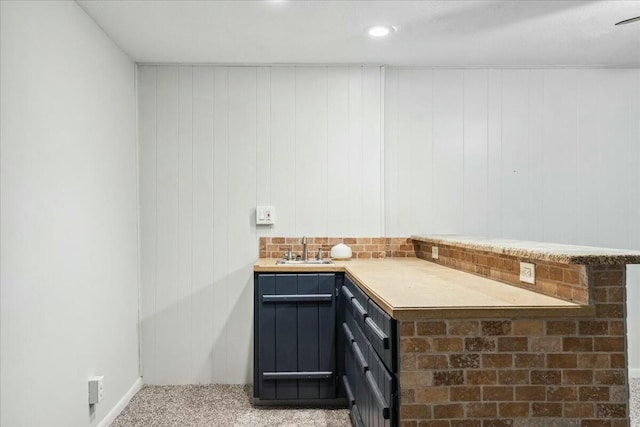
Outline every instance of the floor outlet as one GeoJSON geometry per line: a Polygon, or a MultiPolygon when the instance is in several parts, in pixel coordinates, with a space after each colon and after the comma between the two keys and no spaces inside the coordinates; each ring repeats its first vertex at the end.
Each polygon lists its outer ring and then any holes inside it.
{"type": "Polygon", "coordinates": [[[520,278],[519,276],[520,281],[531,284],[535,284],[535,264],[523,262],[520,262],[520,278]]]}

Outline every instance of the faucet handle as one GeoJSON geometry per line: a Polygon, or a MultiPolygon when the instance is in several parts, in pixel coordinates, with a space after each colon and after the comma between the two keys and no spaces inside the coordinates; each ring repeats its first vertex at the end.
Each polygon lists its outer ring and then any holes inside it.
{"type": "Polygon", "coordinates": [[[318,260],[322,260],[323,258],[322,247],[319,247],[317,252],[316,259],[318,260]]]}

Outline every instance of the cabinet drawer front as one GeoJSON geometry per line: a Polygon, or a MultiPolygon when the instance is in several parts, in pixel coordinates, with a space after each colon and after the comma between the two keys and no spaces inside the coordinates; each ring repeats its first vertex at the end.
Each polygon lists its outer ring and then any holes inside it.
{"type": "Polygon", "coordinates": [[[394,329],[394,323],[390,316],[379,307],[374,301],[370,300],[368,307],[368,316],[365,322],[367,337],[371,344],[386,366],[391,370],[395,370],[392,351],[393,340],[395,339],[394,329]]]}
{"type": "Polygon", "coordinates": [[[345,283],[348,289],[353,295],[353,296],[364,309],[366,311],[368,304],[369,299],[367,295],[349,278],[345,276],[345,283]]]}

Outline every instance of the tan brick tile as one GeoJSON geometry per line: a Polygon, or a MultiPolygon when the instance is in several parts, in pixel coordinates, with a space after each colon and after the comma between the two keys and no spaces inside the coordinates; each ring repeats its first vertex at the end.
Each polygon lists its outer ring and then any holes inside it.
{"type": "Polygon", "coordinates": [[[610,354],[601,354],[587,353],[585,354],[578,354],[577,356],[578,368],[590,368],[588,369],[597,368],[610,368],[610,354]]]}
{"type": "Polygon", "coordinates": [[[498,382],[501,384],[511,385],[520,384],[525,384],[529,383],[529,370],[522,369],[520,370],[511,370],[502,370],[498,371],[498,382]]]}
{"type": "Polygon", "coordinates": [[[428,338],[406,338],[402,337],[400,340],[400,353],[423,353],[429,351],[431,348],[431,344],[428,338]]]}
{"type": "Polygon", "coordinates": [[[418,426],[419,427],[450,427],[449,421],[447,420],[431,420],[429,421],[421,421],[418,426]]]}
{"type": "Polygon", "coordinates": [[[625,368],[626,366],[626,357],[624,353],[619,353],[621,354],[611,354],[609,355],[610,359],[610,367],[613,368],[625,368]]]}
{"type": "Polygon", "coordinates": [[[607,288],[607,301],[613,303],[620,303],[625,301],[625,288],[623,287],[614,287],[610,288],[607,288]]]}
{"type": "Polygon", "coordinates": [[[407,337],[414,336],[416,331],[415,324],[415,322],[411,321],[401,321],[399,326],[400,334],[401,337],[407,337]]]}
{"type": "Polygon", "coordinates": [[[417,363],[418,369],[424,370],[429,369],[433,370],[436,369],[444,369],[449,368],[449,363],[448,359],[446,355],[417,355],[417,363]]]}
{"type": "Polygon", "coordinates": [[[484,320],[479,324],[483,335],[511,335],[511,320],[484,320]]]}
{"type": "Polygon", "coordinates": [[[561,384],[562,376],[562,372],[558,370],[531,370],[531,384],[547,384],[545,385],[561,384]]]}
{"type": "Polygon", "coordinates": [[[593,351],[593,338],[585,338],[563,337],[562,351],[569,352],[589,352],[593,351]]]}
{"type": "Polygon", "coordinates": [[[459,352],[463,350],[463,340],[460,338],[434,338],[433,343],[434,349],[439,352],[459,352]]]}
{"type": "Polygon", "coordinates": [[[551,386],[547,388],[547,401],[576,401],[578,397],[577,387],[567,386],[559,386],[557,387],[551,386]]]}
{"type": "Polygon", "coordinates": [[[400,395],[400,403],[403,404],[410,404],[415,403],[415,391],[414,389],[410,389],[402,388],[400,395]]]}
{"type": "Polygon", "coordinates": [[[597,385],[622,385],[626,384],[626,374],[624,370],[596,370],[595,373],[595,379],[594,383],[597,385]]]}
{"type": "Polygon", "coordinates": [[[564,416],[568,418],[588,418],[594,416],[594,403],[572,402],[564,403],[564,416]]]}
{"type": "Polygon", "coordinates": [[[594,286],[598,287],[615,286],[623,286],[625,283],[625,275],[623,270],[608,270],[604,271],[593,271],[593,280],[594,286]]]}
{"type": "Polygon", "coordinates": [[[435,403],[449,402],[449,387],[431,387],[427,388],[421,388],[415,389],[415,401],[418,403],[424,403],[428,404],[435,403]]]}
{"type": "Polygon", "coordinates": [[[498,337],[498,352],[521,352],[528,351],[528,337],[498,337]]]}
{"type": "Polygon", "coordinates": [[[545,367],[545,355],[540,353],[521,353],[514,355],[514,363],[516,368],[541,368],[545,367]]]}
{"type": "Polygon", "coordinates": [[[555,336],[553,337],[534,337],[530,338],[530,352],[557,352],[562,351],[562,337],[555,336]]]}
{"type": "MultiPolygon", "coordinates": [[[[613,427],[611,422],[610,420],[586,419],[582,419],[581,422],[580,427],[613,427]]],[[[624,426],[627,427],[629,426],[624,426]]]]}
{"type": "Polygon", "coordinates": [[[547,354],[547,367],[552,369],[555,368],[577,368],[577,355],[568,353],[556,353],[554,354],[547,354]]]}
{"type": "Polygon", "coordinates": [[[593,380],[593,371],[589,369],[590,370],[562,370],[562,384],[572,385],[587,384],[592,384],[593,380]]]}
{"type": "Polygon", "coordinates": [[[457,386],[450,388],[450,397],[452,402],[465,401],[481,401],[481,388],[478,386],[457,386]]]}
{"type": "Polygon", "coordinates": [[[597,417],[602,418],[627,418],[627,405],[625,404],[597,403],[596,406],[596,413],[597,417]]]}
{"type": "Polygon", "coordinates": [[[433,385],[439,386],[446,385],[460,385],[464,384],[464,375],[462,370],[452,370],[448,371],[437,371],[433,372],[433,385]]]}
{"type": "Polygon", "coordinates": [[[482,368],[508,368],[513,366],[513,355],[506,353],[499,353],[495,354],[482,354],[482,368]]]}
{"type": "Polygon", "coordinates": [[[594,350],[598,352],[625,352],[625,341],[624,337],[595,337],[594,340],[594,350]]]}
{"type": "Polygon", "coordinates": [[[402,387],[412,388],[429,387],[433,385],[433,375],[431,371],[400,371],[400,382],[402,385],[402,387]]]}
{"type": "Polygon", "coordinates": [[[544,320],[535,319],[535,320],[524,319],[522,320],[513,320],[512,325],[513,335],[535,336],[539,336],[543,334],[544,326],[544,320]]]}
{"type": "Polygon", "coordinates": [[[606,321],[595,321],[592,320],[588,321],[579,321],[579,335],[587,335],[591,336],[596,335],[609,335],[609,323],[606,321]]]}
{"type": "Polygon", "coordinates": [[[470,352],[477,351],[494,351],[497,347],[495,338],[481,337],[469,337],[464,339],[464,346],[465,350],[470,352]]]}
{"type": "Polygon", "coordinates": [[[402,419],[427,419],[431,418],[431,406],[427,405],[417,404],[403,404],[400,408],[400,415],[402,419]]]}
{"type": "Polygon", "coordinates": [[[433,405],[433,416],[435,419],[439,419],[462,418],[464,415],[464,410],[462,404],[447,404],[443,405],[433,405]]]}
{"type": "Polygon", "coordinates": [[[400,421],[400,427],[418,427],[418,421],[414,420],[404,420],[400,421]]]}
{"type": "Polygon", "coordinates": [[[418,355],[410,353],[408,354],[401,354],[399,358],[400,360],[400,371],[414,371],[418,369],[417,360],[418,355]]]}
{"type": "Polygon", "coordinates": [[[447,331],[446,323],[443,321],[422,321],[420,322],[416,322],[417,335],[424,336],[442,335],[446,335],[447,331]]]}
{"type": "Polygon", "coordinates": [[[628,394],[628,388],[625,384],[620,386],[614,386],[610,387],[610,402],[617,403],[626,403],[628,394]]]}
{"type": "Polygon", "coordinates": [[[509,417],[522,418],[530,416],[530,407],[529,403],[523,402],[510,402],[506,403],[499,403],[499,415],[502,417],[509,417]]]}
{"type": "Polygon", "coordinates": [[[497,404],[492,402],[470,402],[465,405],[466,413],[466,418],[482,418],[497,417],[497,404]]]}
{"type": "Polygon", "coordinates": [[[496,384],[497,374],[495,370],[466,370],[466,383],[470,385],[491,385],[496,384]]]}
{"type": "Polygon", "coordinates": [[[546,335],[560,335],[564,336],[571,335],[575,335],[577,330],[575,321],[562,321],[550,320],[546,322],[546,335]]]}
{"type": "Polygon", "coordinates": [[[624,318],[625,315],[624,304],[596,304],[596,316],[599,318],[624,318]]]}
{"type": "Polygon", "coordinates": [[[450,420],[450,427],[481,427],[482,425],[482,421],[480,420],[476,420],[461,419],[457,420],[450,420]]]}
{"type": "Polygon", "coordinates": [[[609,335],[612,336],[625,336],[626,334],[625,322],[623,321],[609,321],[609,335]]]}
{"type": "Polygon", "coordinates": [[[479,321],[454,320],[450,320],[448,323],[448,334],[455,336],[467,336],[476,335],[479,330],[479,321]]]}
{"type": "Polygon", "coordinates": [[[545,400],[546,396],[546,390],[544,386],[536,386],[527,385],[523,386],[515,386],[515,401],[538,401],[545,400]]]}
{"type": "Polygon", "coordinates": [[[537,402],[533,402],[531,407],[532,411],[532,415],[535,417],[558,417],[562,416],[562,403],[537,402]]]}
{"type": "Polygon", "coordinates": [[[482,401],[510,401],[514,399],[514,386],[483,386],[482,389],[482,401]]]}
{"type": "Polygon", "coordinates": [[[449,365],[453,368],[480,368],[480,354],[475,354],[463,353],[461,354],[453,354],[449,355],[449,365]]]}
{"type": "Polygon", "coordinates": [[[605,386],[594,387],[592,386],[583,386],[579,388],[579,401],[608,401],[610,388],[605,386]]]}
{"type": "Polygon", "coordinates": [[[563,277],[562,281],[568,284],[572,284],[577,285],[580,283],[579,271],[575,269],[564,269],[563,272],[563,277]]]}

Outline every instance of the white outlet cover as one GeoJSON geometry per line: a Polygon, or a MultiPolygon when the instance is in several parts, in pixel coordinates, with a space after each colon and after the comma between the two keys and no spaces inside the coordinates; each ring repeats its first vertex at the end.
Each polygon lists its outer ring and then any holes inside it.
{"type": "Polygon", "coordinates": [[[434,259],[438,259],[438,248],[437,246],[433,246],[432,249],[432,258],[434,259]]]}
{"type": "Polygon", "coordinates": [[[520,262],[520,278],[519,276],[520,281],[531,284],[535,284],[535,264],[532,263],[520,262]]]}

